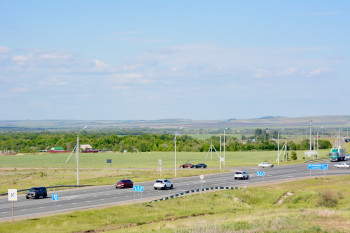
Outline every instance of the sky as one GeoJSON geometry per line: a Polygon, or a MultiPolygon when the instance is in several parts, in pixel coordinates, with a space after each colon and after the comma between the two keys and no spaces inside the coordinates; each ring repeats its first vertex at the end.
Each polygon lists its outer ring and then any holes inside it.
{"type": "Polygon", "coordinates": [[[261,0],[149,0],[124,1],[120,0],[58,0],[54,1],[0,0],[0,120],[45,120],[49,119],[84,120],[146,120],[169,119],[216,120],[239,118],[257,118],[267,116],[282,116],[289,117],[327,115],[350,115],[349,101],[350,79],[350,0],[289,0],[283,1],[261,0]]]}

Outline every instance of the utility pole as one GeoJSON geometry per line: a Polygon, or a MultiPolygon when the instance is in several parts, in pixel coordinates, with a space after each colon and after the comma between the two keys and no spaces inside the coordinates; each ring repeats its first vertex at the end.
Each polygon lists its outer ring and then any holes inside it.
{"type": "MultiPolygon", "coordinates": [[[[175,134],[174,140],[175,154],[175,178],[177,175],[177,163],[176,158],[177,160],[176,155],[176,150],[177,152],[176,145],[176,137],[178,133],[178,131],[176,131],[175,134]]],[[[180,130],[184,127],[182,127],[178,130],[180,130]]]]}
{"type": "Polygon", "coordinates": [[[79,133],[84,129],[88,127],[86,126],[83,127],[83,128],[78,131],[77,136],[76,152],[76,156],[77,170],[77,185],[79,185],[79,149],[80,151],[79,142],[79,133]]]}
{"type": "Polygon", "coordinates": [[[222,168],[222,162],[221,149],[222,145],[221,147],[221,133],[220,136],[220,172],[222,168]]]}
{"type": "Polygon", "coordinates": [[[225,159],[226,161],[225,154],[225,130],[228,128],[225,128],[224,131],[224,167],[225,165],[225,159]]]}
{"type": "Polygon", "coordinates": [[[311,136],[312,132],[312,120],[310,120],[310,153],[312,149],[312,140],[311,136]]]}

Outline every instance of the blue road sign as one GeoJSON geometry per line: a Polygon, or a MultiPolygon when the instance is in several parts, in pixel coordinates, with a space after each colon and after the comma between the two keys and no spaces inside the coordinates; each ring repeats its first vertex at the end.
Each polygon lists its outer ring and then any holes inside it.
{"type": "Polygon", "coordinates": [[[265,173],[262,171],[257,171],[257,176],[265,176],[265,173]]]}
{"type": "Polygon", "coordinates": [[[313,170],[328,170],[328,164],[308,164],[308,169],[313,170]]]}
{"type": "Polygon", "coordinates": [[[52,194],[52,200],[57,201],[58,201],[58,194],[52,194]]]}
{"type": "Polygon", "coordinates": [[[144,186],[134,186],[133,189],[134,192],[143,192],[144,188],[144,186]]]}

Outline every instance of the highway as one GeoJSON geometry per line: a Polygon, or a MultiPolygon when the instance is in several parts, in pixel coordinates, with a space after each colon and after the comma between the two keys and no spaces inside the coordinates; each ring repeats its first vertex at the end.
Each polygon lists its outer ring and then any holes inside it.
{"type": "MultiPolygon", "coordinates": [[[[171,179],[174,185],[174,189],[168,190],[154,190],[153,185],[154,181],[135,183],[133,184],[144,186],[144,192],[133,192],[133,188],[127,189],[115,189],[115,185],[103,186],[96,186],[84,188],[56,191],[49,191],[46,199],[42,198],[36,199],[26,199],[24,194],[18,195],[18,201],[14,202],[14,219],[31,218],[50,215],[77,210],[122,204],[136,203],[154,200],[174,194],[190,190],[201,188],[201,182],[199,176],[195,177],[181,178],[171,179]],[[52,200],[52,194],[58,194],[58,201],[52,200]]],[[[221,186],[241,187],[245,186],[248,188],[251,186],[267,184],[271,182],[278,182],[306,177],[316,176],[350,174],[350,169],[338,169],[333,166],[337,163],[323,162],[318,163],[328,163],[328,170],[309,170],[307,164],[276,166],[272,168],[245,167],[227,168],[230,172],[206,175],[202,184],[202,188],[207,188],[221,186]],[[239,170],[245,171],[250,175],[250,180],[234,180],[234,172],[239,170]],[[265,177],[256,177],[257,171],[265,171],[265,177]]],[[[8,196],[0,197],[0,221],[8,221],[12,219],[12,202],[8,200],[8,196]]]]}

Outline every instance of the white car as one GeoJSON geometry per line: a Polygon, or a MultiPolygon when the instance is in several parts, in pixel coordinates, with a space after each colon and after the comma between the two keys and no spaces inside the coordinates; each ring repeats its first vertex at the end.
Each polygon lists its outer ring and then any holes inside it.
{"type": "Polygon", "coordinates": [[[160,189],[165,189],[167,188],[172,189],[173,187],[173,185],[171,181],[166,179],[157,179],[154,184],[154,188],[155,190],[160,189]]]}
{"type": "Polygon", "coordinates": [[[334,167],[339,168],[349,168],[350,166],[349,164],[345,163],[342,163],[334,165],[334,167]]]}
{"type": "Polygon", "coordinates": [[[271,167],[271,169],[274,165],[268,162],[263,162],[257,165],[261,168],[271,167]]]}
{"type": "Polygon", "coordinates": [[[249,176],[246,172],[242,171],[236,171],[234,176],[235,180],[240,179],[249,179],[249,176]]]}

